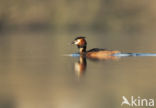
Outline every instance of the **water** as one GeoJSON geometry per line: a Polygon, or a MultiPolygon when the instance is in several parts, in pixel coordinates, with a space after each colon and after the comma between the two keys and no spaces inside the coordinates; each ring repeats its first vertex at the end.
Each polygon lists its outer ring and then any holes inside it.
{"type": "MultiPolygon", "coordinates": [[[[86,59],[86,65],[83,71],[78,71],[75,66],[79,66],[79,57],[74,57],[64,56],[64,54],[69,54],[77,52],[77,48],[70,45],[71,41],[75,38],[77,33],[70,33],[72,32],[64,33],[55,33],[49,32],[16,32],[4,33],[0,35],[0,88],[0,106],[4,108],[121,108],[122,96],[130,97],[131,96],[139,96],[143,98],[155,98],[156,94],[156,85],[155,87],[156,79],[155,80],[156,72],[155,74],[156,66],[156,57],[143,57],[145,56],[137,57],[125,57],[115,60],[99,60],[101,61],[86,59]]],[[[88,49],[96,47],[101,48],[116,49],[121,51],[125,53],[156,53],[156,48],[155,43],[156,37],[152,34],[148,33],[126,34],[122,33],[118,34],[106,34],[102,33],[82,32],[86,35],[88,42],[88,49]]]]}

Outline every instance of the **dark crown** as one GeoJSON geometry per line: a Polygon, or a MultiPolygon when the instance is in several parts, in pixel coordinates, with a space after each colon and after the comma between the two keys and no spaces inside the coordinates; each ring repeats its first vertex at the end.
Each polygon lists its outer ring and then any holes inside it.
{"type": "Polygon", "coordinates": [[[76,38],[75,39],[75,40],[80,39],[85,39],[86,37],[81,36],[76,38]]]}

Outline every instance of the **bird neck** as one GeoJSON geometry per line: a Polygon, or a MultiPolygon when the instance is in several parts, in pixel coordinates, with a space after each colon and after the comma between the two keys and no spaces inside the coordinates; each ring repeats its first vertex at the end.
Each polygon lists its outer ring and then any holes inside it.
{"type": "Polygon", "coordinates": [[[81,54],[86,53],[86,46],[83,46],[79,48],[80,55],[81,54]]]}

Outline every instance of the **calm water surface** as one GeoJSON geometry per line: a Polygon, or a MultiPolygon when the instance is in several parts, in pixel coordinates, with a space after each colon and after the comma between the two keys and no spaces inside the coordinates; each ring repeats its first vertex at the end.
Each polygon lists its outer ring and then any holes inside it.
{"type": "MultiPolygon", "coordinates": [[[[131,96],[139,96],[143,98],[156,98],[156,85],[155,87],[156,79],[156,57],[131,57],[121,58],[118,60],[93,61],[87,59],[86,71],[81,73],[81,74],[75,71],[75,64],[79,61],[79,57],[75,58],[67,56],[62,56],[65,54],[69,54],[77,51],[77,47],[70,45],[71,41],[75,38],[77,33],[62,33],[40,32],[13,32],[9,33],[4,33],[0,34],[0,88],[0,107],[7,108],[121,108],[122,96],[130,97],[131,96]]],[[[86,35],[88,42],[88,48],[96,47],[100,48],[117,49],[123,52],[139,52],[156,53],[156,44],[155,42],[156,38],[154,34],[148,33],[124,34],[113,34],[95,33],[85,32],[82,34],[86,35]]]]}

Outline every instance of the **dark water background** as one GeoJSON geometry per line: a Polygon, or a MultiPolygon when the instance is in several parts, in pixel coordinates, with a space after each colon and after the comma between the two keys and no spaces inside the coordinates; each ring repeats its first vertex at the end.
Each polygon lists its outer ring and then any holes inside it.
{"type": "Polygon", "coordinates": [[[0,104],[2,108],[106,108],[121,108],[122,96],[130,97],[131,96],[139,96],[142,98],[155,98],[156,94],[156,85],[155,87],[156,79],[155,80],[156,72],[156,57],[130,57],[122,58],[118,60],[95,61],[87,60],[87,67],[86,71],[83,75],[79,76],[75,73],[74,64],[80,59],[66,56],[62,56],[65,54],[69,54],[77,52],[77,47],[70,44],[73,39],[78,35],[84,35],[84,33],[87,38],[88,44],[88,49],[95,47],[102,48],[115,49],[119,50],[123,52],[129,52],[156,53],[156,46],[155,42],[156,38],[154,33],[148,32],[141,33],[141,32],[130,34],[132,33],[103,33],[87,31],[79,33],[75,32],[56,32],[46,31],[42,32],[18,31],[13,31],[9,32],[5,32],[1,33],[0,38],[0,104]]]}

